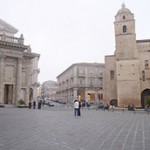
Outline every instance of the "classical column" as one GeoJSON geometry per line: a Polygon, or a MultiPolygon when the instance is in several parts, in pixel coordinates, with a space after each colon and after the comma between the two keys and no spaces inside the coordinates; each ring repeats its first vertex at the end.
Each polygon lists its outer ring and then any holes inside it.
{"type": "Polygon", "coordinates": [[[21,97],[21,91],[22,77],[22,58],[18,58],[17,68],[17,72],[16,85],[16,98],[14,103],[16,104],[17,102],[21,97]]]}
{"type": "MultiPolygon", "coordinates": [[[[26,62],[27,64],[26,63],[27,67],[27,72],[26,77],[27,75],[26,82],[27,80],[26,84],[26,88],[27,86],[26,90],[26,94],[25,101],[27,105],[29,101],[29,95],[30,95],[29,91],[31,86],[31,74],[32,68],[31,64],[32,66],[31,59],[30,58],[26,58],[29,60],[26,62]]],[[[37,91],[37,86],[33,87],[36,88],[37,91]]],[[[35,92],[35,88],[34,91],[32,91],[35,92]]],[[[34,96],[34,94],[33,92],[33,96],[34,96]]],[[[34,98],[35,98],[37,97],[33,97],[34,98]]]]}
{"type": "Polygon", "coordinates": [[[4,77],[4,63],[6,56],[2,55],[0,55],[0,103],[4,104],[4,83],[3,85],[4,77]]]}
{"type": "Polygon", "coordinates": [[[73,100],[74,100],[78,98],[77,93],[77,88],[74,88],[73,91],[73,100]]]}

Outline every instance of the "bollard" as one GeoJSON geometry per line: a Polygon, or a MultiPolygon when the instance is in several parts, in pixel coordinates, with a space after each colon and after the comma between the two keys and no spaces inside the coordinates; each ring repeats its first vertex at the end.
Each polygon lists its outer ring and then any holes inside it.
{"type": "Polygon", "coordinates": [[[135,115],[135,111],[134,109],[134,113],[135,115]]]}
{"type": "Polygon", "coordinates": [[[124,109],[122,109],[123,114],[124,113],[124,109]]]}

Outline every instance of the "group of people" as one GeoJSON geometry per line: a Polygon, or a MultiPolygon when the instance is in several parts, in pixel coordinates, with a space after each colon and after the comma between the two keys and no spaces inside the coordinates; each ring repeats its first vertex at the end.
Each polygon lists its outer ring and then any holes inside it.
{"type": "MultiPolygon", "coordinates": [[[[32,105],[34,110],[36,107],[36,103],[35,99],[32,103],[30,100],[29,105],[29,109],[33,108],[32,107],[32,105]]],[[[41,106],[42,102],[40,100],[38,103],[38,109],[41,109],[41,106]]]]}
{"type": "Polygon", "coordinates": [[[81,102],[79,100],[75,100],[74,103],[74,116],[81,116],[81,110],[80,112],[81,106],[81,102]]]}
{"type": "Polygon", "coordinates": [[[150,110],[150,105],[148,103],[145,107],[145,110],[149,112],[150,110]]]}
{"type": "Polygon", "coordinates": [[[132,104],[133,105],[128,105],[128,110],[130,111],[134,111],[135,109],[134,105],[132,104]]]}

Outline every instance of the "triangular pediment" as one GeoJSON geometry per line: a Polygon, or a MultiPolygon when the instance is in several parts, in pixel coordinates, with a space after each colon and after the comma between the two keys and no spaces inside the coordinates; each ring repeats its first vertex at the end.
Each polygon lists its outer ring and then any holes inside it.
{"type": "Polygon", "coordinates": [[[9,32],[7,33],[15,34],[19,31],[11,25],[4,21],[5,20],[0,19],[0,31],[9,32]]]}

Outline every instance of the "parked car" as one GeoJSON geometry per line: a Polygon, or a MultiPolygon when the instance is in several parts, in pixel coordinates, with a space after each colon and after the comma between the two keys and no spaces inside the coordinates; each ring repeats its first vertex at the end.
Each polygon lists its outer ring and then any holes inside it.
{"type": "Polygon", "coordinates": [[[109,105],[105,103],[102,101],[101,101],[98,106],[98,108],[107,109],[109,109],[109,105]]]}
{"type": "Polygon", "coordinates": [[[103,109],[109,109],[109,105],[108,104],[104,104],[103,109]]]}
{"type": "Polygon", "coordinates": [[[53,107],[54,107],[54,104],[52,102],[48,102],[48,106],[53,107]]]}

